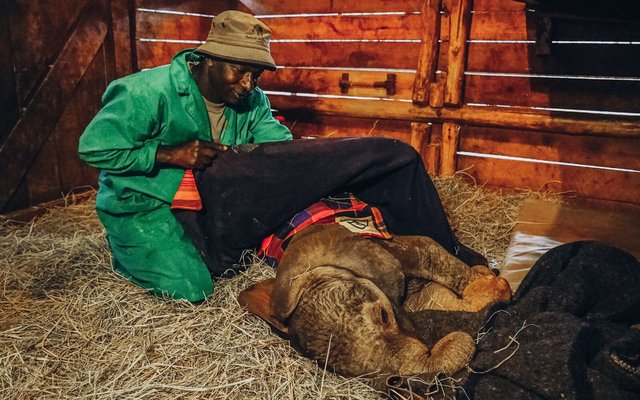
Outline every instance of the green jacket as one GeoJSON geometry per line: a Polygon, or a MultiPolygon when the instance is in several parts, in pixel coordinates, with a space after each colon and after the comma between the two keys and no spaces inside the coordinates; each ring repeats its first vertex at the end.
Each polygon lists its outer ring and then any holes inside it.
{"type": "MultiPolygon", "coordinates": [[[[210,121],[201,94],[190,73],[186,62],[199,59],[192,49],[186,49],[175,55],[170,64],[141,72],[113,81],[108,87],[102,99],[103,107],[88,126],[80,138],[78,151],[81,159],[101,170],[96,208],[111,214],[120,214],[154,209],[162,205],[171,203],[184,174],[183,168],[156,167],[155,158],[158,145],[174,145],[199,139],[211,141],[210,121]]],[[[267,96],[256,87],[247,100],[237,108],[226,107],[224,113],[227,123],[220,140],[225,145],[289,140],[292,136],[288,129],[273,118],[267,96]]]]}

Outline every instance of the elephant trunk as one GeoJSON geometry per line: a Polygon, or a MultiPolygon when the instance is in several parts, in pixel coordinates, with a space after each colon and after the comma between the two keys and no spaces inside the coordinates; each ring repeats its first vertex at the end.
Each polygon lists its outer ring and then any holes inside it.
{"type": "Polygon", "coordinates": [[[433,377],[440,373],[451,375],[465,367],[471,360],[475,352],[476,347],[473,338],[466,333],[458,331],[449,334],[436,343],[434,347],[430,350],[418,339],[405,337],[403,340],[394,340],[396,346],[401,346],[393,353],[391,362],[396,364],[395,370],[402,376],[420,376],[424,378],[433,377]]]}

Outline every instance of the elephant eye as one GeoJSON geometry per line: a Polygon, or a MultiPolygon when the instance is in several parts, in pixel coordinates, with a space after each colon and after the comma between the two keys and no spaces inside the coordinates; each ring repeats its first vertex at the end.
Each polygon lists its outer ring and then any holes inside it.
{"type": "Polygon", "coordinates": [[[386,325],[386,323],[387,325],[389,320],[387,311],[383,308],[380,309],[380,314],[382,322],[386,325]]]}

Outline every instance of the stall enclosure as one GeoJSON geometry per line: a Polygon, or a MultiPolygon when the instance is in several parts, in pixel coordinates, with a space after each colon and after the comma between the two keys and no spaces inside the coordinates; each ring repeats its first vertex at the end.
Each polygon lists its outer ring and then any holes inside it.
{"type": "Polygon", "coordinates": [[[273,107],[298,138],[381,135],[410,142],[422,155],[430,173],[448,175],[462,169],[478,183],[501,187],[565,192],[583,197],[638,204],[640,196],[640,56],[640,25],[636,8],[601,15],[570,7],[551,9],[542,1],[490,0],[314,0],[216,1],[136,0],[75,0],[66,2],[14,0],[2,2],[0,36],[2,107],[0,121],[0,168],[6,173],[0,184],[0,212],[4,213],[57,198],[73,189],[95,184],[97,172],[81,163],[76,154],[77,139],[100,105],[100,96],[109,82],[118,77],[167,63],[179,49],[197,46],[206,36],[212,17],[224,9],[238,9],[257,15],[273,29],[272,52],[280,68],[274,73],[265,73],[258,84],[269,94],[273,107]]]}

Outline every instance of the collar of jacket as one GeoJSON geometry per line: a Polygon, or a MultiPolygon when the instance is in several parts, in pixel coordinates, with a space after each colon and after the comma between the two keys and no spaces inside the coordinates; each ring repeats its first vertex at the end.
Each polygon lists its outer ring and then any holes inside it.
{"type": "Polygon", "coordinates": [[[176,54],[172,59],[170,65],[170,74],[173,80],[176,90],[179,95],[188,95],[192,93],[200,94],[199,90],[192,76],[189,68],[186,62],[193,61],[199,61],[201,57],[193,51],[196,49],[184,49],[176,54]]]}
{"type": "Polygon", "coordinates": [[[199,138],[207,141],[211,140],[211,128],[209,119],[201,93],[195,81],[187,64],[190,61],[198,61],[201,57],[193,52],[194,49],[186,49],[177,53],[173,58],[169,66],[171,79],[175,89],[179,97],[183,108],[198,127],[198,132],[199,138]]]}

